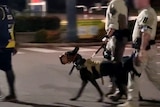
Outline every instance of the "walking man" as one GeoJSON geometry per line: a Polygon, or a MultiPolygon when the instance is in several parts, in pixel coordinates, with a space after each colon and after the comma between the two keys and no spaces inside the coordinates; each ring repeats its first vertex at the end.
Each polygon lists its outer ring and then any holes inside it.
{"type": "Polygon", "coordinates": [[[135,67],[138,72],[141,72],[141,76],[138,80],[139,92],[139,96],[140,100],[151,100],[160,101],[160,75],[158,75],[158,69],[156,63],[156,56],[157,50],[155,45],[155,41],[157,25],[157,16],[155,10],[151,7],[150,2],[152,1],[148,0],[134,0],[134,2],[135,8],[139,10],[139,14],[135,25],[132,37],[133,41],[133,47],[136,51],[137,52],[137,56],[135,59],[135,67]]]}
{"type": "Polygon", "coordinates": [[[15,24],[13,15],[12,15],[11,11],[8,7],[7,4],[7,0],[0,0],[0,70],[3,70],[6,74],[7,80],[9,87],[9,95],[5,97],[4,101],[12,101],[16,99],[15,89],[14,85],[15,81],[15,77],[12,66],[12,55],[16,54],[15,44],[14,35],[14,24],[15,24]]]}
{"type": "MultiPolygon", "coordinates": [[[[107,44],[107,53],[111,53],[112,57],[111,59],[116,63],[120,63],[121,65],[121,62],[123,55],[126,43],[127,43],[129,34],[128,27],[128,10],[126,4],[124,0],[111,0],[109,4],[108,8],[106,12],[106,23],[105,27],[107,34],[106,38],[109,38],[105,41],[107,44]]],[[[116,90],[115,79],[114,77],[111,77],[112,84],[112,88],[111,89],[107,95],[107,96],[115,93],[116,90]]],[[[126,86],[123,86],[123,89],[125,89],[127,94],[127,90],[126,86]]],[[[119,98],[122,96],[119,94],[117,94],[119,98]]]]}

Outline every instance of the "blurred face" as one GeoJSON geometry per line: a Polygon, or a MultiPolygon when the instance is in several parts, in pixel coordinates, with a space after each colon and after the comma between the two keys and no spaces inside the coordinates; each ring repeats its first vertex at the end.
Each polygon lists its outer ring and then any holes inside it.
{"type": "Polygon", "coordinates": [[[134,0],[134,6],[136,9],[140,9],[142,6],[141,7],[143,0],[134,0]]]}
{"type": "Polygon", "coordinates": [[[149,6],[149,0],[133,0],[134,6],[136,9],[142,9],[146,7],[148,4],[149,6]]]}

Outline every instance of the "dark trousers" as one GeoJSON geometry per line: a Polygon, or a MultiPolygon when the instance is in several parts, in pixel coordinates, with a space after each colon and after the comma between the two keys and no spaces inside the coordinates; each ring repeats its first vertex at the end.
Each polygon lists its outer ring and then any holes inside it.
{"type": "MultiPolygon", "coordinates": [[[[113,53],[114,61],[118,62],[116,63],[121,63],[125,49],[125,47],[128,41],[128,38],[127,37],[123,37],[120,39],[116,39],[115,48],[114,52],[113,53]]],[[[112,88],[110,92],[108,93],[112,93],[116,91],[116,86],[117,88],[116,84],[117,85],[115,81],[116,81],[117,78],[114,76],[110,76],[112,84],[112,88]]]]}
{"type": "Polygon", "coordinates": [[[12,54],[13,50],[12,52],[13,49],[7,49],[4,48],[0,49],[0,70],[4,71],[6,73],[7,81],[8,82],[10,95],[15,95],[15,91],[14,87],[15,77],[12,67],[12,54]]]}
{"type": "Polygon", "coordinates": [[[115,45],[115,51],[113,53],[115,54],[113,56],[115,61],[120,62],[122,61],[122,59],[125,49],[125,47],[128,41],[128,38],[126,37],[122,37],[121,39],[117,39],[115,45]]]}

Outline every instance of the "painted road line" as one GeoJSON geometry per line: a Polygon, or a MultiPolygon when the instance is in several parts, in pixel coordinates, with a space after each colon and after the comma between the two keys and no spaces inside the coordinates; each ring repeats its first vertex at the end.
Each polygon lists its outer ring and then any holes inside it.
{"type": "Polygon", "coordinates": [[[160,53],[157,53],[157,56],[160,56],[160,53]]]}
{"type": "Polygon", "coordinates": [[[18,56],[19,55],[25,54],[25,52],[17,52],[18,56]]]}
{"type": "Polygon", "coordinates": [[[68,50],[72,50],[76,47],[61,47],[60,49],[68,50]]]}
{"type": "Polygon", "coordinates": [[[29,51],[37,52],[44,53],[52,53],[63,52],[65,51],[54,50],[41,48],[21,48],[21,49],[29,51]]]}
{"type": "MultiPolygon", "coordinates": [[[[97,49],[93,49],[89,47],[87,48],[81,48],[80,47],[79,52],[88,52],[92,51],[93,53],[93,51],[97,51],[97,49]]],[[[62,47],[61,49],[69,50],[73,50],[75,48],[73,47],[62,47]]]]}
{"type": "Polygon", "coordinates": [[[160,64],[160,62],[156,62],[156,64],[160,64]]]}
{"type": "Polygon", "coordinates": [[[80,50],[78,51],[83,52],[90,52],[93,51],[91,52],[97,51],[97,49],[85,48],[80,48],[80,50]]]}

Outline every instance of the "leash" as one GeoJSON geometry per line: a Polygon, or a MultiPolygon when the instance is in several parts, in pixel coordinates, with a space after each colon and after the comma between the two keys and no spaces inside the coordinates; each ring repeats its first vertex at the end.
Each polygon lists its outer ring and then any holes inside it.
{"type": "MultiPolygon", "coordinates": [[[[76,66],[76,64],[74,62],[73,65],[69,73],[70,76],[72,74],[74,69],[76,66]]],[[[73,59],[74,61],[77,55],[75,55],[73,59]]]]}
{"type": "MultiPolygon", "coordinates": [[[[94,53],[92,54],[91,59],[95,57],[95,55],[97,55],[103,47],[104,50],[106,46],[106,44],[103,44],[99,47],[101,48],[97,48],[99,49],[94,53]]],[[[102,75],[101,76],[101,71],[100,74],[102,85],[104,85],[104,79],[102,75]]]]}
{"type": "Polygon", "coordinates": [[[70,76],[72,74],[74,69],[76,66],[74,63],[69,73],[70,76]]]}
{"type": "MultiPolygon", "coordinates": [[[[105,49],[106,48],[106,44],[103,43],[98,50],[94,53],[93,54],[91,57],[92,58],[94,58],[95,55],[99,53],[99,52],[102,48],[105,49]]],[[[108,38],[104,37],[102,40],[102,42],[106,41],[108,38]]]]}
{"type": "Polygon", "coordinates": [[[103,44],[99,47],[101,48],[97,48],[99,49],[94,53],[92,54],[91,59],[95,57],[94,56],[98,54],[100,50],[106,46],[106,44],[103,44]]]}

